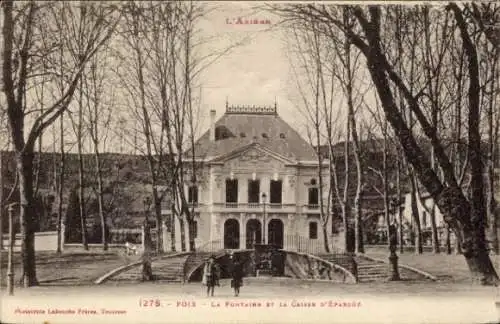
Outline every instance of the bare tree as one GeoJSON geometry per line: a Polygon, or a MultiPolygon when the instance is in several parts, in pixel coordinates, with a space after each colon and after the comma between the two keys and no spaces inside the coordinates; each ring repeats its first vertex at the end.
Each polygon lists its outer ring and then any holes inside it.
{"type": "Polygon", "coordinates": [[[131,98],[130,105],[134,117],[141,122],[141,131],[144,142],[142,147],[136,143],[136,148],[143,152],[148,162],[152,192],[152,203],[154,207],[157,236],[156,252],[163,253],[163,218],[161,212],[161,203],[167,193],[159,188],[164,168],[165,137],[168,129],[163,126],[161,108],[158,104],[159,99],[160,104],[165,102],[168,93],[163,91],[161,82],[168,76],[168,72],[162,64],[162,59],[169,63],[170,57],[164,53],[161,43],[171,38],[169,33],[173,30],[167,17],[176,14],[171,11],[172,3],[151,3],[145,4],[132,1],[122,8],[126,18],[122,26],[121,36],[125,42],[125,46],[120,45],[120,49],[125,49],[131,53],[120,53],[120,58],[123,63],[117,72],[121,81],[125,86],[127,94],[131,98]],[[148,87],[149,83],[153,87],[148,87]]]}
{"type": "Polygon", "coordinates": [[[109,39],[116,23],[113,6],[101,4],[84,4],[93,8],[88,17],[82,17],[74,11],[75,5],[68,3],[37,3],[33,1],[19,3],[11,1],[3,1],[3,45],[2,59],[4,91],[7,103],[7,114],[9,121],[10,134],[16,155],[16,163],[19,176],[19,188],[21,200],[21,221],[23,278],[25,287],[37,285],[35,259],[34,239],[35,209],[34,211],[33,179],[34,146],[41,133],[57,119],[67,108],[72,98],[86,62],[92,57],[99,47],[109,39]],[[35,79],[40,57],[45,56],[53,74],[58,74],[54,68],[60,60],[56,59],[60,52],[54,49],[62,47],[67,51],[71,51],[73,26],[81,26],[80,31],[84,36],[85,50],[76,60],[65,59],[65,90],[62,96],[46,107],[45,112],[32,120],[27,118],[29,111],[25,110],[26,85],[35,79]],[[36,40],[45,36],[51,36],[53,41],[46,47],[36,40]],[[59,33],[53,28],[62,28],[65,37],[60,40],[59,33]],[[58,14],[60,10],[64,11],[64,15],[58,14]],[[62,15],[64,20],[59,21],[62,15]],[[31,122],[31,127],[26,123],[31,122]]]}
{"type": "Polygon", "coordinates": [[[84,93],[82,80],[79,81],[78,103],[77,120],[73,118],[71,113],[68,113],[75,136],[76,136],[78,156],[78,197],[80,220],[80,225],[82,244],[84,250],[88,250],[88,239],[86,215],[85,202],[85,173],[83,151],[83,147],[84,133],[83,129],[84,123],[84,93]]]}
{"type": "MultiPolygon", "coordinates": [[[[351,41],[348,37],[344,37],[343,44],[337,44],[335,47],[338,54],[338,62],[334,67],[335,74],[342,88],[347,100],[347,109],[348,127],[352,141],[356,170],[356,191],[353,203],[355,242],[355,253],[364,253],[363,234],[363,193],[365,185],[363,176],[364,172],[362,157],[361,146],[356,119],[356,114],[361,103],[360,98],[364,94],[360,92],[360,88],[356,83],[356,75],[360,69],[359,52],[353,54],[351,41]]],[[[344,24],[348,25],[352,23],[347,10],[343,10],[343,16],[344,24]]],[[[349,156],[347,156],[345,161],[349,161],[349,156]]]]}
{"type": "Polygon", "coordinates": [[[406,73],[398,73],[390,61],[385,49],[391,46],[391,40],[383,37],[381,23],[387,12],[380,6],[349,6],[350,12],[356,19],[356,24],[347,27],[339,18],[337,6],[295,5],[288,6],[280,10],[291,16],[309,19],[313,17],[328,27],[342,30],[365,57],[367,62],[366,68],[370,74],[383,108],[385,116],[395,133],[402,147],[408,161],[412,166],[418,179],[433,199],[462,245],[464,256],[474,279],[483,284],[497,284],[498,277],[488,255],[485,237],[485,228],[486,212],[483,188],[483,159],[480,153],[481,148],[480,115],[480,82],[478,56],[478,47],[470,32],[477,26],[476,22],[465,17],[463,8],[453,3],[444,8],[440,7],[435,9],[445,11],[459,31],[453,36],[460,40],[460,47],[465,51],[468,82],[467,96],[468,112],[468,132],[467,141],[469,149],[469,168],[468,172],[471,176],[470,191],[470,198],[464,194],[455,175],[453,165],[445,151],[445,145],[423,111],[422,92],[418,89],[410,90],[406,73]],[[416,119],[416,123],[434,150],[436,160],[442,172],[442,180],[432,167],[430,160],[412,132],[411,126],[402,118],[401,109],[395,99],[392,84],[401,91],[407,105],[416,119]]]}
{"type": "Polygon", "coordinates": [[[96,193],[98,204],[98,212],[101,225],[101,240],[104,252],[108,250],[108,219],[105,211],[104,198],[104,184],[101,152],[101,148],[105,143],[110,124],[112,111],[109,106],[110,104],[105,99],[112,100],[112,90],[104,91],[111,88],[106,83],[106,64],[108,60],[108,49],[105,45],[102,51],[98,53],[89,61],[88,72],[82,79],[86,93],[87,111],[88,120],[87,124],[88,132],[93,145],[95,164],[95,177],[97,184],[96,193]]]}
{"type": "Polygon", "coordinates": [[[333,190],[331,178],[327,180],[324,171],[325,157],[329,158],[329,169],[336,168],[333,150],[336,123],[338,123],[337,112],[334,107],[335,87],[336,81],[334,68],[335,52],[324,47],[320,38],[323,37],[316,28],[313,22],[308,22],[301,27],[292,26],[291,30],[294,37],[291,40],[291,52],[295,54],[291,61],[297,81],[296,85],[301,98],[302,104],[298,108],[307,120],[306,127],[310,143],[316,150],[318,166],[317,170],[318,180],[320,218],[322,227],[324,247],[326,252],[330,252],[328,237],[332,206],[333,190]],[[322,151],[323,144],[326,139],[327,152],[322,151]],[[294,63],[294,58],[298,60],[294,63]]]}

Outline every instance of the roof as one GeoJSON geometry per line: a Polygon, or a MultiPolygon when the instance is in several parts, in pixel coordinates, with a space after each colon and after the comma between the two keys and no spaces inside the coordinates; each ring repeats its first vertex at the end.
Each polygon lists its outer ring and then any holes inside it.
{"type": "Polygon", "coordinates": [[[317,156],[313,147],[305,140],[288,124],[277,114],[276,108],[248,107],[250,106],[226,106],[226,112],[220,119],[215,122],[216,141],[210,141],[210,130],[206,131],[198,140],[195,145],[195,153],[197,157],[210,159],[228,154],[240,148],[256,143],[267,149],[285,157],[298,162],[303,161],[317,161],[317,156]]]}

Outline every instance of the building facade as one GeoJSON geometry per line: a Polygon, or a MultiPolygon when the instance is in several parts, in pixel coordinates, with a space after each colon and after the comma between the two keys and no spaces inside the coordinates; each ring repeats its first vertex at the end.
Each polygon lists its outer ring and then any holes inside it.
{"type": "MultiPolygon", "coordinates": [[[[210,129],[196,142],[194,160],[192,155],[185,156],[185,163],[196,161],[197,168],[196,177],[188,176],[185,185],[185,191],[189,202],[194,208],[196,221],[194,230],[197,249],[251,249],[257,243],[274,244],[282,248],[292,250],[308,250],[312,252],[323,252],[324,242],[321,212],[321,204],[326,213],[329,178],[327,160],[322,166],[322,182],[319,178],[319,163],[314,149],[291,127],[278,115],[276,107],[230,106],[226,104],[226,110],[223,116],[216,121],[214,109],[210,112],[211,120],[210,129]]],[[[331,218],[325,222],[329,241],[332,246],[332,234],[331,218]]],[[[176,246],[180,244],[180,235],[176,234],[176,246]]],[[[180,225],[176,222],[176,233],[180,233],[180,225]]]]}

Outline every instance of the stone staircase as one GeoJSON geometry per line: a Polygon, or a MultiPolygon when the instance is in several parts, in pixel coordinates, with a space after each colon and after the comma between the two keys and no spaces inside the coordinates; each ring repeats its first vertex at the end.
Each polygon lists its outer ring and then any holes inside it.
{"type": "MultiPolygon", "coordinates": [[[[382,282],[387,281],[391,273],[391,266],[389,262],[384,262],[372,259],[362,255],[352,256],[345,254],[320,254],[318,257],[338,265],[357,275],[358,282],[362,283],[367,282],[382,282]]],[[[421,281],[429,280],[427,277],[417,272],[401,267],[399,267],[400,276],[402,280],[421,281]]]]}
{"type": "MultiPolygon", "coordinates": [[[[187,253],[183,255],[175,256],[163,256],[158,259],[152,261],[152,271],[157,281],[172,282],[182,282],[184,277],[184,266],[189,256],[187,253]]],[[[108,279],[109,282],[118,282],[122,281],[133,282],[137,282],[142,281],[142,265],[139,264],[108,279]]]]}
{"type": "Polygon", "coordinates": [[[357,256],[353,259],[357,262],[358,282],[369,282],[384,281],[388,279],[389,273],[389,264],[378,262],[373,261],[368,259],[361,256],[357,256]]]}
{"type": "Polygon", "coordinates": [[[357,264],[355,259],[356,258],[352,256],[347,254],[340,254],[336,253],[334,254],[322,254],[318,255],[318,257],[342,267],[350,272],[355,275],[356,275],[357,269],[357,264]]]}
{"type": "MultiPolygon", "coordinates": [[[[377,260],[373,260],[362,255],[359,255],[354,258],[357,264],[358,274],[358,281],[362,283],[365,282],[380,282],[387,281],[390,276],[391,272],[391,265],[388,261],[386,262],[382,262],[377,260]]],[[[399,272],[401,280],[410,281],[425,281],[430,280],[425,276],[417,272],[407,269],[403,267],[399,267],[399,272]]]]}

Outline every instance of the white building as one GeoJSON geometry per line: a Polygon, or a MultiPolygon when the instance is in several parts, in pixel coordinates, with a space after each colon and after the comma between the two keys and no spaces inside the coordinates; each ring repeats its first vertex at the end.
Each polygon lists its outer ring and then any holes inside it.
{"type": "MultiPolygon", "coordinates": [[[[192,177],[188,177],[185,184],[187,195],[190,203],[195,205],[196,222],[195,227],[197,249],[203,249],[209,245],[212,249],[250,249],[256,243],[270,243],[290,250],[303,249],[304,245],[316,252],[323,251],[323,239],[320,215],[320,198],[326,204],[329,181],[328,162],[323,164],[323,197],[319,197],[318,161],[314,149],[292,128],[278,115],[276,107],[227,106],[222,118],[215,120],[215,110],[211,111],[211,128],[196,142],[195,157],[200,170],[194,183],[192,177]]],[[[327,225],[329,241],[332,241],[331,217],[327,225]]],[[[176,234],[176,246],[180,246],[180,235],[176,234]]],[[[186,157],[186,163],[191,163],[192,157],[186,157]]],[[[181,230],[177,226],[176,233],[181,230]]]]}

